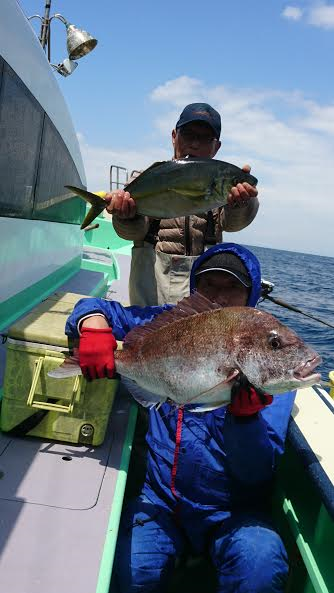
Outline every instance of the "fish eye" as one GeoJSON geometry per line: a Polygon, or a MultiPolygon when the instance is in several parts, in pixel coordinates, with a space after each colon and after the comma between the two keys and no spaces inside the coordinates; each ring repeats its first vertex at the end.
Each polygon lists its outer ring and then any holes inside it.
{"type": "Polygon", "coordinates": [[[269,343],[273,350],[277,350],[281,348],[281,342],[278,336],[277,335],[273,335],[269,337],[269,343]]]}

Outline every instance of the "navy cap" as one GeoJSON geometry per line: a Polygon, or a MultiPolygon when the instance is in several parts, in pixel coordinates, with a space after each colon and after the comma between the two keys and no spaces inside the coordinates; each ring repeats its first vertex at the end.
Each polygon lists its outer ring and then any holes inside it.
{"type": "Polygon", "coordinates": [[[186,106],[182,112],[178,121],[176,124],[176,129],[177,129],[191,122],[198,121],[203,121],[210,125],[214,132],[217,139],[219,139],[221,131],[221,119],[220,114],[207,103],[193,103],[186,106]]]}
{"type": "Polygon", "coordinates": [[[252,286],[252,282],[247,270],[241,259],[232,253],[226,252],[222,253],[217,253],[206,259],[203,263],[197,270],[195,274],[196,277],[206,272],[219,271],[225,272],[237,278],[245,287],[249,288],[252,286]]]}

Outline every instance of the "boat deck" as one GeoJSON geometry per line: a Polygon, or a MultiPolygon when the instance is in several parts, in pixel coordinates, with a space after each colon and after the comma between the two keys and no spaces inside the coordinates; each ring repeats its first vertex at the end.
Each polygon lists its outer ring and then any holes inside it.
{"type": "MultiPolygon", "coordinates": [[[[29,437],[19,438],[9,436],[5,433],[0,434],[0,515],[1,519],[0,542],[0,590],[12,593],[108,593],[114,552],[137,411],[136,405],[121,385],[115,399],[104,443],[97,447],[69,444],[29,437]]],[[[104,272],[82,269],[60,287],[57,291],[91,295],[100,294],[106,286],[104,272]]],[[[125,300],[127,292],[127,281],[118,282],[117,299],[125,300]]],[[[0,348],[0,379],[2,384],[5,362],[5,343],[0,348]]]]}
{"type": "MultiPolygon", "coordinates": [[[[101,560],[108,535],[116,539],[121,503],[115,497],[123,456],[130,453],[134,420],[130,418],[132,403],[125,393],[119,393],[114,404],[105,442],[97,448],[46,441],[30,438],[8,438],[4,433],[0,437],[0,474],[1,482],[0,505],[1,528],[0,533],[0,590],[12,593],[91,593],[97,590],[98,579],[108,578],[101,574],[101,560]],[[117,508],[112,512],[114,503],[117,508]]],[[[118,493],[122,500],[122,490],[118,493]]]]}

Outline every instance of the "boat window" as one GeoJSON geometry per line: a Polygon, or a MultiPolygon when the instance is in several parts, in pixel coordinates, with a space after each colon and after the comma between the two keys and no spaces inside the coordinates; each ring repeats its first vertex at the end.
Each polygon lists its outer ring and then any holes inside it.
{"type": "Polygon", "coordinates": [[[67,185],[82,186],[80,178],[74,163],[68,150],[58,131],[47,115],[45,115],[41,150],[33,213],[33,218],[54,221],[80,224],[85,216],[85,203],[79,198],[70,198],[71,193],[63,186],[67,185]]]}
{"type": "Polygon", "coordinates": [[[44,114],[40,105],[8,64],[4,63],[0,92],[0,176],[1,180],[0,189],[0,216],[30,217],[32,212],[34,190],[44,114]]]}

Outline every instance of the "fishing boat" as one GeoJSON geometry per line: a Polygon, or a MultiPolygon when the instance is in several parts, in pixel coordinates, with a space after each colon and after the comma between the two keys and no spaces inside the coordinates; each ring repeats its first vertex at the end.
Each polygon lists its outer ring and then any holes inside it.
{"type": "MultiPolygon", "coordinates": [[[[0,331],[5,337],[10,326],[52,294],[57,306],[64,294],[105,295],[112,280],[117,278],[119,271],[116,257],[117,249],[125,246],[113,234],[110,221],[105,245],[90,245],[90,239],[79,229],[86,210],[81,199],[73,197],[64,187],[65,182],[81,187],[86,187],[85,174],[77,138],[67,106],[41,44],[16,0],[4,0],[1,4],[0,35],[0,162],[1,178],[0,201],[0,222],[2,245],[0,260],[0,331]],[[113,251],[107,248],[111,239],[113,251]]],[[[122,502],[136,410],[129,398],[118,398],[114,403],[110,426],[103,444],[99,448],[83,444],[73,445],[29,436],[15,437],[8,432],[2,432],[0,437],[1,465],[0,512],[1,517],[0,544],[0,590],[7,593],[58,593],[108,591],[112,564],[113,550],[122,502]]],[[[8,341],[1,346],[1,386],[3,386],[8,346],[8,341]]],[[[35,408],[34,411],[49,416],[57,412],[35,408]]],[[[103,219],[99,230],[103,234],[103,219]]]]}
{"type": "MultiPolygon", "coordinates": [[[[1,8],[0,33],[0,165],[2,182],[0,192],[0,221],[2,244],[0,260],[0,330],[4,337],[0,352],[0,386],[8,363],[8,329],[50,297],[58,306],[69,293],[74,304],[76,296],[106,296],[127,304],[127,282],[132,246],[115,235],[110,219],[101,214],[93,228],[84,232],[79,229],[86,212],[83,202],[66,191],[64,183],[85,188],[86,182],[80,150],[69,112],[41,45],[15,0],[3,0],[1,8]]],[[[118,391],[113,403],[104,441],[98,447],[89,443],[87,427],[73,443],[33,436],[32,427],[25,427],[25,434],[16,436],[9,431],[0,433],[0,591],[11,593],[118,593],[112,574],[115,547],[126,484],[133,479],[129,465],[138,406],[126,393],[118,391]]],[[[334,590],[334,572],[331,561],[334,538],[334,466],[331,443],[334,414],[333,400],[323,387],[317,385],[297,394],[290,426],[286,452],[280,465],[274,503],[274,512],[289,553],[291,569],[287,593],[329,593],[334,590]]],[[[191,554],[178,559],[170,593],[214,591],[214,573],[207,558],[195,558],[191,554]]],[[[64,418],[69,411],[55,411],[46,401],[34,408],[43,413],[43,423],[54,414],[64,418]]]]}

